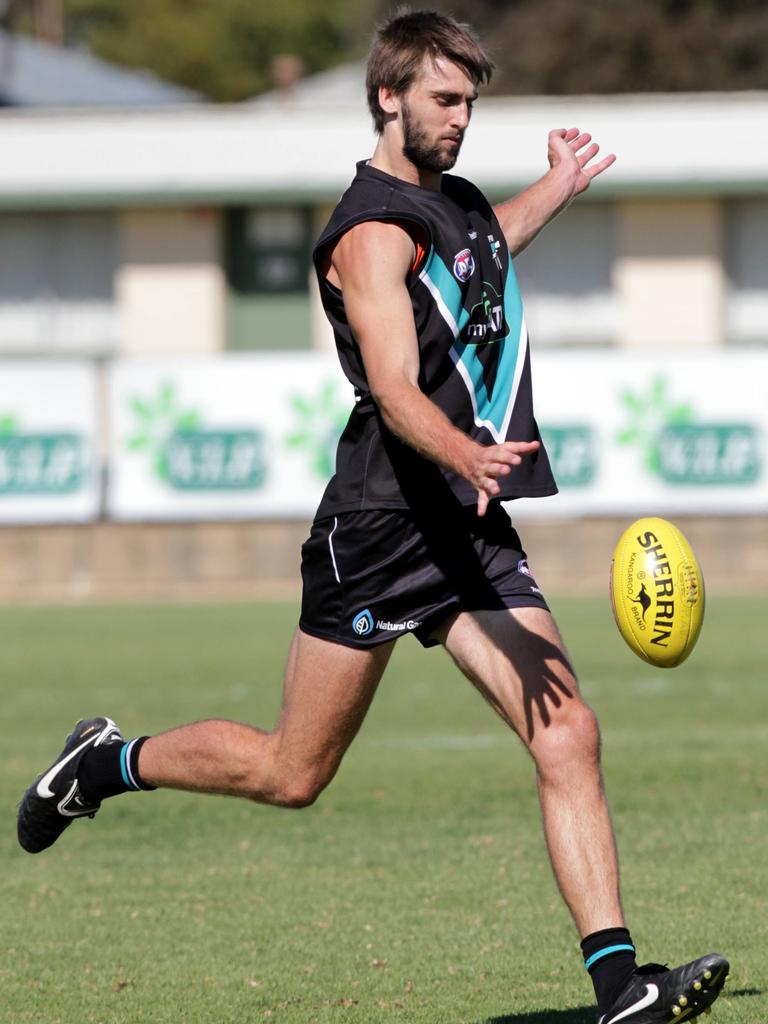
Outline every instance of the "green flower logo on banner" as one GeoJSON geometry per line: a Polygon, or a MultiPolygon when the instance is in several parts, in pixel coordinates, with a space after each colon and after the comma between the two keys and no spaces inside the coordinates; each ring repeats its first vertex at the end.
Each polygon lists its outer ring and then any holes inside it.
{"type": "Polygon", "coordinates": [[[126,443],[129,451],[145,453],[151,458],[155,474],[161,479],[167,481],[169,476],[169,470],[166,454],[166,446],[170,437],[177,431],[193,431],[200,425],[200,414],[196,409],[183,409],[177,399],[175,386],[171,383],[162,383],[153,399],[134,396],[130,398],[130,407],[135,419],[136,426],[135,431],[126,443]]]}
{"type": "Polygon", "coordinates": [[[669,485],[706,486],[748,486],[758,481],[762,474],[763,457],[760,433],[753,422],[697,422],[690,404],[671,400],[666,380],[658,375],[651,382],[647,392],[624,391],[619,397],[628,415],[628,425],[616,434],[618,443],[624,445],[637,445],[649,472],[669,485]]]}
{"type": "Polygon", "coordinates": [[[172,383],[163,383],[153,398],[131,396],[130,407],[136,421],[136,430],[127,441],[127,450],[146,454],[151,459],[154,474],[172,489],[190,492],[213,491],[238,491],[260,489],[264,484],[268,472],[262,432],[251,429],[205,429],[198,410],[182,406],[172,383]]]}
{"type": "Polygon", "coordinates": [[[619,397],[627,415],[627,425],[617,433],[616,440],[621,445],[633,445],[639,448],[646,468],[655,476],[660,472],[660,457],[658,440],[661,431],[671,425],[680,425],[690,423],[693,419],[692,407],[688,404],[675,401],[669,395],[667,382],[663,376],[656,376],[651,381],[647,390],[634,392],[626,389],[619,397]]]}
{"type": "Polygon", "coordinates": [[[349,405],[339,397],[337,382],[325,381],[313,396],[295,394],[291,396],[290,402],[295,418],[295,429],[286,438],[286,446],[306,452],[314,475],[325,481],[329,479],[335,468],[335,455],[339,437],[349,417],[349,405]]]}
{"type": "Polygon", "coordinates": [[[17,434],[19,431],[18,419],[12,414],[0,414],[0,437],[8,437],[17,434]]]}

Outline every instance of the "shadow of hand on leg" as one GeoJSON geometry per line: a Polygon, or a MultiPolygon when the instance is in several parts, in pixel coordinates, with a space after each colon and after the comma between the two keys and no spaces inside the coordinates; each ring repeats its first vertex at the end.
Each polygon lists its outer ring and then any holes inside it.
{"type": "MultiPolygon", "coordinates": [[[[550,726],[554,713],[576,696],[577,687],[573,670],[553,621],[549,618],[545,627],[554,633],[549,636],[530,628],[517,616],[483,613],[468,613],[483,634],[500,653],[511,670],[510,679],[517,679],[520,690],[514,702],[522,712],[515,724],[511,719],[498,688],[489,686],[487,680],[464,661],[464,665],[460,665],[476,687],[501,716],[521,734],[521,738],[529,745],[534,737],[537,726],[545,728],[550,726]]],[[[524,615],[528,609],[520,609],[524,615]]]]}

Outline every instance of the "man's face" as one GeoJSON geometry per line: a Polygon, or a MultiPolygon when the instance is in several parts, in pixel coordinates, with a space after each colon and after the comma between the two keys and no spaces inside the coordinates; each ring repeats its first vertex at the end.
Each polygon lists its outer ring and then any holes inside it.
{"type": "Polygon", "coordinates": [[[420,170],[438,173],[452,169],[457,160],[465,131],[468,126],[477,92],[474,84],[461,67],[439,57],[436,61],[425,60],[422,72],[403,97],[401,103],[403,142],[403,154],[420,170]]]}

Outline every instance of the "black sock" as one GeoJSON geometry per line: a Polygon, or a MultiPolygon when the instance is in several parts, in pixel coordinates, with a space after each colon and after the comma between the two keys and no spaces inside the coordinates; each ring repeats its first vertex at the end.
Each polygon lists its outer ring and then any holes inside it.
{"type": "Polygon", "coordinates": [[[636,967],[635,950],[629,931],[625,928],[609,928],[592,933],[582,940],[581,945],[586,967],[592,979],[598,1004],[599,1012],[603,1012],[610,1007],[631,976],[636,967]]]}
{"type": "Polygon", "coordinates": [[[142,746],[149,737],[142,736],[127,742],[117,742],[91,748],[83,757],[78,770],[78,781],[83,798],[89,803],[95,804],[108,797],[131,791],[152,790],[156,788],[144,782],[139,775],[138,758],[142,746]]]}

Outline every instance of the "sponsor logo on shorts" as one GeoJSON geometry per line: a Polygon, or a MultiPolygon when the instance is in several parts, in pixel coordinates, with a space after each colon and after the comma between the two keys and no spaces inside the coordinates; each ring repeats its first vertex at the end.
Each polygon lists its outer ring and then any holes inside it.
{"type": "Polygon", "coordinates": [[[527,559],[522,559],[518,561],[517,567],[517,571],[527,576],[532,578],[532,574],[530,569],[528,565],[527,559]]]}
{"type": "Polygon", "coordinates": [[[393,622],[381,619],[374,621],[371,610],[367,608],[356,614],[352,621],[352,629],[355,634],[361,637],[369,634],[375,629],[388,632],[403,632],[417,629],[421,624],[420,620],[409,619],[401,622],[393,622]]]}
{"type": "Polygon", "coordinates": [[[378,620],[376,624],[377,628],[386,631],[398,632],[403,631],[416,629],[421,625],[421,621],[409,619],[403,622],[395,623],[383,620],[378,620]]]}
{"type": "Polygon", "coordinates": [[[372,615],[369,609],[364,609],[355,616],[352,622],[352,629],[355,634],[359,636],[367,636],[374,628],[374,623],[372,615]]]}
{"type": "Polygon", "coordinates": [[[466,282],[472,275],[475,269],[475,262],[471,251],[468,247],[455,254],[453,270],[455,276],[462,282],[466,282]]]}

